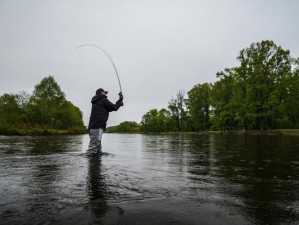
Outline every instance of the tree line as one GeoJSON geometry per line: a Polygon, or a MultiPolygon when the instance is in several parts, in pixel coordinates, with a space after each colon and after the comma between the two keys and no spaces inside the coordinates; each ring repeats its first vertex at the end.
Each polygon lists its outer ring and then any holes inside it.
{"type": "Polygon", "coordinates": [[[48,76],[42,80],[39,84],[36,85],[32,95],[25,92],[22,92],[18,94],[3,94],[0,98],[0,134],[44,134],[59,133],[57,134],[66,133],[82,133],[86,131],[83,121],[80,109],[67,100],[59,85],[55,80],[53,76],[48,76]]]}
{"type": "MultiPolygon", "coordinates": [[[[289,128],[299,128],[299,59],[291,56],[290,51],[278,46],[272,41],[266,40],[258,43],[254,43],[245,49],[241,50],[237,58],[239,65],[232,68],[226,68],[216,74],[218,80],[213,83],[204,83],[195,85],[192,89],[187,92],[181,90],[168,103],[167,108],[159,109],[152,109],[143,116],[141,122],[138,126],[139,131],[147,132],[199,131],[216,130],[226,131],[231,130],[263,130],[289,128]]],[[[134,124],[134,130],[136,130],[136,124],[134,124]]],[[[113,130],[117,130],[116,126],[113,130]]]]}

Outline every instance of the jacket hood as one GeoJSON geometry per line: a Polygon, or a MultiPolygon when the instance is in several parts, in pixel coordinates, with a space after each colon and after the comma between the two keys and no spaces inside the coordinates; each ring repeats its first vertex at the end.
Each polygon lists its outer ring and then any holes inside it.
{"type": "Polygon", "coordinates": [[[100,100],[104,98],[106,98],[108,97],[100,94],[98,95],[96,95],[92,98],[91,103],[95,103],[100,100]]]}

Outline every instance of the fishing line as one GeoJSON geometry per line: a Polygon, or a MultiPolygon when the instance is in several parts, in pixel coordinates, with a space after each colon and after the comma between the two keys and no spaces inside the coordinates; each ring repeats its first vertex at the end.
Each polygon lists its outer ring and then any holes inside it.
{"type": "Polygon", "coordinates": [[[112,64],[114,68],[115,72],[117,76],[118,81],[120,90],[120,93],[122,93],[121,83],[120,80],[117,69],[110,55],[101,47],[97,45],[93,44],[85,44],[80,46],[79,46],[75,49],[78,49],[82,47],[89,46],[97,48],[102,51],[102,52],[106,54],[107,58],[108,57],[112,64]]]}

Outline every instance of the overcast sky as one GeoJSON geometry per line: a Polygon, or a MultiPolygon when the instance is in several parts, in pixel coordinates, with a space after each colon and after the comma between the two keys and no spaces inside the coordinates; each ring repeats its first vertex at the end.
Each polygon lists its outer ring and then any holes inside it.
{"type": "Polygon", "coordinates": [[[272,40],[285,49],[289,49],[294,57],[299,57],[299,0],[133,0],[0,0],[0,94],[26,91],[32,94],[35,85],[48,75],[52,75],[65,93],[67,99],[80,108],[84,115],[84,123],[88,123],[91,106],[90,100],[95,93],[96,89],[101,87],[109,91],[108,97],[113,103],[118,99],[119,86],[113,67],[107,56],[94,47],[86,47],[75,50],[76,47],[87,43],[99,45],[109,53],[115,63],[118,70],[125,98],[123,107],[118,111],[110,114],[109,126],[125,121],[141,122],[141,118],[149,109],[167,107],[169,100],[180,90],[189,91],[195,84],[216,81],[216,72],[238,65],[236,58],[240,50],[246,48],[252,43],[268,40],[272,40]]]}

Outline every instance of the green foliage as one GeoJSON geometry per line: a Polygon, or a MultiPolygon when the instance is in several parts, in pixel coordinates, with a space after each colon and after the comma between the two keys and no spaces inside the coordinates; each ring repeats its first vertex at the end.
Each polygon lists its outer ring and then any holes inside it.
{"type": "Polygon", "coordinates": [[[168,110],[164,108],[160,110],[156,109],[153,109],[148,112],[142,117],[141,126],[141,132],[165,132],[184,131],[188,130],[191,123],[190,118],[187,111],[187,101],[184,97],[185,95],[184,91],[178,91],[176,98],[171,98],[171,99],[168,105],[168,110]]]}
{"type": "Polygon", "coordinates": [[[210,106],[211,108],[210,99],[211,85],[207,83],[203,83],[205,84],[198,84],[193,87],[188,93],[188,108],[191,120],[191,129],[194,131],[202,131],[207,130],[209,129],[211,124],[210,119],[210,106]]]}
{"type": "Polygon", "coordinates": [[[21,126],[25,123],[27,122],[27,114],[25,113],[25,109],[20,106],[18,99],[19,99],[19,95],[9,94],[5,94],[2,96],[0,96],[0,131],[5,130],[7,127],[12,126],[16,127],[21,126]]]}
{"type": "Polygon", "coordinates": [[[172,98],[168,104],[168,109],[167,113],[162,114],[156,109],[151,110],[142,117],[141,130],[148,132],[183,131],[202,131],[210,129],[217,130],[262,130],[284,128],[299,128],[299,59],[295,59],[291,57],[289,50],[285,50],[278,46],[272,41],[262,41],[260,42],[251,44],[249,47],[242,50],[237,58],[240,63],[239,67],[227,68],[217,74],[218,80],[212,84],[205,83],[195,85],[188,93],[188,99],[184,99],[184,92],[180,91],[175,98],[172,98]]]}
{"type": "Polygon", "coordinates": [[[236,128],[236,119],[237,115],[235,109],[238,107],[236,102],[233,101],[235,94],[235,82],[234,78],[233,71],[226,68],[225,70],[217,74],[217,76],[221,80],[215,82],[212,87],[210,94],[210,98],[212,109],[212,114],[213,128],[219,130],[217,129],[224,130],[228,130],[236,128]]]}
{"type": "Polygon", "coordinates": [[[170,112],[165,109],[162,109],[158,111],[157,109],[153,109],[148,112],[142,117],[141,126],[141,131],[146,132],[157,132],[174,131],[175,129],[175,125],[171,118],[170,113],[170,112]]]}
{"type": "Polygon", "coordinates": [[[177,131],[186,131],[187,129],[187,122],[188,118],[187,109],[187,102],[185,98],[185,92],[181,90],[181,91],[178,92],[176,98],[171,98],[170,102],[168,104],[168,108],[170,113],[170,117],[175,124],[176,126],[177,131]]]}
{"type": "Polygon", "coordinates": [[[50,133],[62,133],[60,132],[54,132],[54,130],[59,130],[69,131],[69,133],[81,133],[85,131],[85,129],[82,118],[82,112],[70,102],[66,100],[65,96],[60,87],[51,75],[43,79],[40,83],[36,85],[32,96],[24,92],[17,95],[13,95],[5,94],[0,97],[0,132],[3,134],[31,134],[35,132],[39,134],[50,133]]]}
{"type": "Polygon", "coordinates": [[[217,74],[217,77],[221,79],[213,85],[211,96],[214,116],[213,121],[213,126],[221,130],[238,129],[261,129],[259,130],[282,128],[286,126],[289,127],[298,123],[298,96],[298,79],[295,72],[292,69],[295,63],[288,50],[283,50],[280,46],[276,46],[273,41],[261,41],[263,42],[253,44],[248,48],[241,50],[238,59],[240,62],[240,66],[225,70],[217,74]]]}
{"type": "Polygon", "coordinates": [[[288,92],[289,88],[290,80],[292,76],[292,59],[288,50],[283,50],[280,46],[276,46],[273,41],[261,41],[263,42],[253,44],[248,48],[241,51],[238,58],[242,64],[237,68],[236,79],[239,86],[243,86],[243,93],[247,111],[244,116],[251,115],[250,122],[249,120],[247,126],[252,129],[264,129],[275,128],[279,125],[278,121],[288,120],[286,116],[286,109],[289,107],[286,103],[286,99],[289,94],[288,92]]]}
{"type": "Polygon", "coordinates": [[[125,121],[116,126],[108,127],[106,131],[106,132],[113,133],[136,133],[140,132],[140,128],[139,124],[133,121],[125,121]]]}

